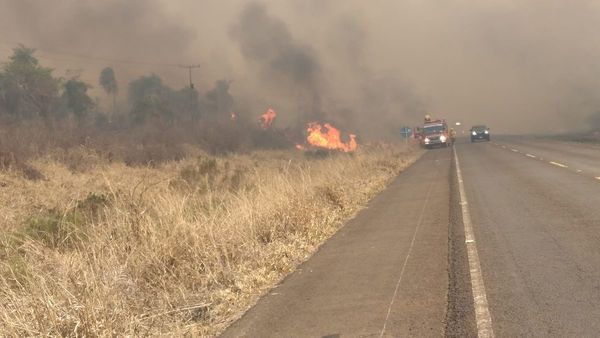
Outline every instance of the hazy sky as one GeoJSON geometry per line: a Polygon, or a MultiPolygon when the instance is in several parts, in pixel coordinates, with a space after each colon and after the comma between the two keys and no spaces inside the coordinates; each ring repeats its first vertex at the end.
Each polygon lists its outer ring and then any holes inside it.
{"type": "Polygon", "coordinates": [[[232,91],[241,110],[258,111],[272,104],[286,123],[292,123],[299,116],[332,120],[351,129],[372,133],[404,123],[416,124],[426,110],[452,121],[460,120],[467,124],[487,123],[497,132],[549,132],[580,128],[587,116],[600,109],[600,2],[581,0],[491,0],[483,1],[451,0],[271,0],[267,1],[219,0],[132,0],[122,1],[64,0],[60,1],[26,0],[0,0],[0,59],[5,60],[16,42],[39,48],[38,54],[43,63],[56,68],[57,75],[64,75],[67,69],[82,69],[84,79],[96,85],[101,67],[113,65],[124,89],[127,80],[151,72],[157,73],[176,89],[187,84],[187,73],[175,65],[194,63],[202,64],[195,74],[198,89],[207,91],[216,79],[232,79],[232,91]]]}

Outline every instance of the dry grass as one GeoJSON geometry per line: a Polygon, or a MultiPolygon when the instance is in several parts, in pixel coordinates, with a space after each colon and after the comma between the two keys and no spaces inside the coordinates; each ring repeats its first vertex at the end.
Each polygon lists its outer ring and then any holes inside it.
{"type": "Polygon", "coordinates": [[[0,172],[0,327],[4,336],[101,336],[124,335],[214,336],[220,332],[264,293],[309,256],[349,218],[397,174],[418,157],[419,150],[389,145],[364,147],[354,155],[307,156],[294,151],[266,151],[247,154],[213,157],[194,149],[186,149],[186,159],[142,167],[129,167],[121,161],[109,161],[84,147],[66,152],[53,152],[26,162],[44,177],[37,180],[26,179],[21,171],[9,168],[0,172]]]}

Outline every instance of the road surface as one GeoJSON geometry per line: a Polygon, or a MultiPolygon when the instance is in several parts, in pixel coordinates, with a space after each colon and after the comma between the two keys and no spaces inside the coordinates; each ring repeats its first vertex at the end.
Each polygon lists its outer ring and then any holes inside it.
{"type": "Polygon", "coordinates": [[[458,145],[457,150],[461,162],[472,219],[475,229],[481,263],[495,335],[501,337],[543,336],[564,337],[591,337],[600,334],[600,230],[600,179],[600,151],[597,147],[532,138],[500,138],[485,144],[481,143],[458,145]]]}
{"type": "Polygon", "coordinates": [[[455,155],[451,149],[431,149],[334,236],[311,258],[261,300],[224,333],[223,337],[333,337],[474,336],[519,337],[523,336],[584,337],[598,336],[600,329],[600,244],[600,147],[525,137],[497,137],[490,142],[472,143],[461,140],[454,146],[462,180],[457,179],[455,155]]]}

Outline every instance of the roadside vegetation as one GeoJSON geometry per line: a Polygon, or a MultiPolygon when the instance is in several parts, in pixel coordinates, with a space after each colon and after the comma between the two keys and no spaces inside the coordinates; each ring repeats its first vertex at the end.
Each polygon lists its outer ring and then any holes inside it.
{"type": "Polygon", "coordinates": [[[194,148],[189,148],[184,159],[164,162],[155,166],[129,166],[120,161],[109,162],[82,146],[69,154],[51,153],[27,163],[42,178],[33,180],[18,170],[0,171],[0,326],[5,334],[17,336],[178,335],[216,335],[261,295],[308,257],[366,202],[417,157],[416,150],[390,145],[371,145],[354,154],[306,154],[296,151],[255,151],[242,155],[212,156],[194,148]]]}
{"type": "Polygon", "coordinates": [[[218,81],[213,89],[201,94],[192,87],[174,91],[152,73],[132,81],[127,88],[127,108],[119,107],[117,97],[120,92],[114,70],[106,67],[98,77],[108,103],[104,108],[88,95],[89,86],[77,77],[55,78],[51,69],[43,67],[34,56],[34,50],[20,46],[0,70],[0,329],[5,336],[183,336],[215,336],[238,317],[262,295],[313,253],[329,236],[420,155],[419,150],[403,143],[387,142],[360,144],[358,150],[348,153],[321,149],[303,143],[305,120],[298,127],[281,130],[258,122],[258,117],[236,106],[227,81],[218,81]]]}

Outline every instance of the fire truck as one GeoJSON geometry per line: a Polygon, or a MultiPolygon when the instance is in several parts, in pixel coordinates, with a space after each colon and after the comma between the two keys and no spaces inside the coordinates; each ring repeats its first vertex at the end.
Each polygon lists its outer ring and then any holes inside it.
{"type": "Polygon", "coordinates": [[[420,140],[421,145],[426,148],[432,148],[437,146],[446,147],[450,146],[452,143],[448,126],[445,120],[441,119],[436,120],[428,119],[426,117],[422,130],[420,140]]]}

